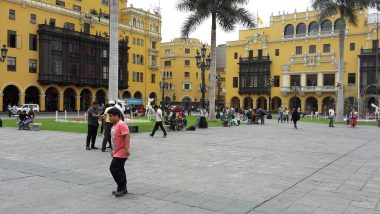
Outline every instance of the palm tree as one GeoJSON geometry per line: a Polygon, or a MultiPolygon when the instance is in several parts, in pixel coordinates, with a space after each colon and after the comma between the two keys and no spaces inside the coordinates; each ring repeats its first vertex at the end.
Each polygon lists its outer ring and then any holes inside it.
{"type": "Polygon", "coordinates": [[[344,49],[345,35],[346,23],[351,25],[357,26],[357,16],[355,12],[362,9],[376,6],[380,1],[378,0],[312,0],[312,6],[314,10],[319,11],[319,21],[321,22],[330,17],[339,14],[340,18],[339,41],[339,63],[338,72],[339,76],[338,83],[338,100],[337,117],[337,121],[343,121],[343,92],[344,70],[344,49]]]}
{"type": "Polygon", "coordinates": [[[218,23],[224,31],[234,31],[236,23],[240,23],[248,27],[253,27],[255,26],[253,14],[252,14],[245,9],[241,7],[247,4],[249,0],[180,0],[176,7],[180,11],[191,13],[183,24],[181,32],[183,38],[188,38],[190,33],[196,29],[201,23],[211,16],[212,23],[211,32],[211,69],[209,97],[209,120],[215,120],[215,95],[216,73],[216,23],[218,23]]]}

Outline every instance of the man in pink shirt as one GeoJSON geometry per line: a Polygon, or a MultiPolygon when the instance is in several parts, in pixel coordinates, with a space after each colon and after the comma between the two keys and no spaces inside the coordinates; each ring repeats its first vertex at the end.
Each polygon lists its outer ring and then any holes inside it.
{"type": "Polygon", "coordinates": [[[127,186],[127,180],[125,171],[124,167],[126,161],[130,155],[130,134],[128,126],[120,118],[120,113],[117,108],[113,108],[108,111],[110,121],[113,125],[111,132],[113,147],[114,148],[111,155],[113,158],[110,167],[110,171],[114,179],[117,184],[117,190],[111,192],[115,197],[119,197],[124,195],[128,193],[127,186]]]}

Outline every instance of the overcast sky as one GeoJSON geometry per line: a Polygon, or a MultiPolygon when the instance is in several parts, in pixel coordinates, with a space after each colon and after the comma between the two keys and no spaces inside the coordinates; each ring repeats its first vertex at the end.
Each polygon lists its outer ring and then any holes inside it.
{"type": "MultiPolygon", "coordinates": [[[[187,15],[182,12],[178,12],[175,7],[178,1],[179,0],[128,0],[128,5],[133,4],[133,7],[153,11],[153,7],[158,7],[160,2],[162,13],[162,34],[163,42],[169,41],[180,36],[180,29],[182,24],[187,16],[187,15]]],[[[256,16],[258,11],[259,17],[264,21],[264,25],[269,23],[271,13],[278,15],[279,11],[284,11],[292,14],[296,8],[297,11],[305,11],[308,6],[310,9],[310,0],[264,0],[266,1],[258,0],[250,0],[246,8],[256,16]]],[[[189,35],[192,38],[197,38],[206,43],[211,44],[211,20],[207,20],[195,31],[189,35]]],[[[220,30],[217,30],[217,44],[223,44],[227,41],[238,40],[238,33],[239,29],[244,29],[239,26],[237,26],[234,32],[226,33],[220,30]]]]}

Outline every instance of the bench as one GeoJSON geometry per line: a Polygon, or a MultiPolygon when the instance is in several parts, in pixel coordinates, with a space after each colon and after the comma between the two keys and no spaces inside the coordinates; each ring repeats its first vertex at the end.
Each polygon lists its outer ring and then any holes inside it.
{"type": "Polygon", "coordinates": [[[41,129],[39,127],[43,124],[40,123],[31,123],[28,125],[30,130],[33,131],[38,131],[41,129]]]}

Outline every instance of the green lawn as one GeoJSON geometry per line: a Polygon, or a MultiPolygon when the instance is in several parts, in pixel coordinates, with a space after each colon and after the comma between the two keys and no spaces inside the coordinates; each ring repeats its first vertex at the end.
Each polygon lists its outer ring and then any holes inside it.
{"type": "MultiPolygon", "coordinates": [[[[68,132],[83,133],[87,133],[87,124],[79,123],[70,123],[56,122],[55,119],[37,119],[39,118],[35,119],[35,123],[41,123],[40,129],[42,130],[57,131],[68,132]]],[[[153,121],[149,123],[132,123],[128,125],[133,126],[138,126],[139,128],[139,132],[150,132],[152,129],[155,123],[155,121],[153,121]]],[[[17,128],[18,127],[17,123],[18,119],[11,119],[9,120],[3,120],[3,126],[6,127],[13,127],[17,128]]],[[[195,124],[197,117],[195,116],[188,116],[187,118],[188,122],[188,126],[193,125],[195,124]]],[[[221,126],[221,123],[218,121],[209,121],[209,127],[221,126]]],[[[148,118],[144,117],[134,117],[137,119],[142,119],[144,120],[148,118]]],[[[100,128],[98,130],[100,133],[100,128]]]]}

